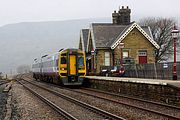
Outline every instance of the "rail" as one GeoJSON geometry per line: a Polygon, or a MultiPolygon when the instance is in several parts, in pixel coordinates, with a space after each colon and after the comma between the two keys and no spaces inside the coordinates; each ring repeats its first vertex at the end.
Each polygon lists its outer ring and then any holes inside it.
{"type": "Polygon", "coordinates": [[[103,116],[107,119],[116,120],[125,120],[125,118],[115,115],[111,113],[98,108],[90,105],[88,104],[73,98],[58,92],[53,90],[51,90],[45,87],[41,86],[40,86],[29,81],[25,80],[27,82],[38,87],[48,91],[49,92],[50,92],[56,95],[69,101],[79,105],[85,108],[90,110],[95,113],[97,113],[102,116],[103,116]]]}
{"type": "MultiPolygon", "coordinates": [[[[180,120],[180,117],[174,116],[169,114],[161,113],[161,112],[149,109],[148,109],[134,105],[130,105],[126,103],[121,102],[113,99],[109,99],[109,98],[96,95],[93,94],[93,95],[86,92],[77,91],[76,89],[76,93],[77,92],[91,96],[92,96],[102,99],[106,100],[120,104],[126,105],[127,106],[136,108],[142,110],[153,113],[167,117],[171,119],[175,119],[180,120]]],[[[82,88],[90,91],[92,91],[102,93],[115,96],[120,97],[124,97],[126,98],[135,100],[143,102],[150,103],[156,105],[158,105],[164,107],[168,107],[174,109],[180,110],[180,107],[173,106],[159,103],[151,101],[144,100],[136,98],[129,97],[127,96],[119,95],[112,93],[102,91],[98,90],[95,90],[87,88],[82,88]]]]}
{"type": "MultiPolygon", "coordinates": [[[[89,92],[84,92],[76,90],[63,87],[57,85],[51,84],[51,86],[55,86],[61,88],[61,89],[65,89],[76,92],[87,95],[91,96],[105,100],[107,100],[111,102],[116,102],[114,103],[122,104],[127,106],[132,107],[145,111],[157,114],[157,115],[161,115],[171,119],[175,119],[179,120],[180,118],[180,117],[175,116],[168,114],[163,113],[155,110],[148,109],[134,105],[132,105],[118,101],[113,99],[109,99],[109,98],[96,95],[88,93],[89,92]]],[[[128,98],[126,99],[130,99],[138,101],[152,104],[164,107],[168,107],[174,109],[180,110],[180,107],[173,106],[169,105],[163,104],[156,102],[145,100],[131,97],[122,95],[120,95],[113,93],[103,91],[99,90],[92,89],[88,88],[84,88],[82,89],[87,90],[101,93],[114,96],[128,98]]]]}
{"type": "Polygon", "coordinates": [[[75,117],[71,115],[67,112],[62,109],[47,99],[36,92],[30,88],[28,87],[24,84],[18,80],[19,83],[33,94],[39,98],[48,105],[60,114],[68,120],[79,120],[75,118],[75,117]]]}

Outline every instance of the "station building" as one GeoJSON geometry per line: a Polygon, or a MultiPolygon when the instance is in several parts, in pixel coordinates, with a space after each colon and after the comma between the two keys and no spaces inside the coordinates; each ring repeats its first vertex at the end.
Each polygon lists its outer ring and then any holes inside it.
{"type": "Polygon", "coordinates": [[[112,19],[113,23],[91,23],[90,28],[88,29],[82,29],[80,33],[79,48],[80,49],[86,52],[87,62],[87,68],[89,72],[93,72],[98,73],[100,72],[100,67],[103,66],[119,66],[122,60],[123,60],[123,64],[133,63],[136,64],[154,63],[155,61],[155,52],[158,48],[159,50],[159,46],[153,39],[152,34],[149,26],[141,26],[139,25],[135,22],[131,22],[130,17],[131,9],[127,7],[122,6],[117,12],[115,10],[112,14],[112,19]]]}

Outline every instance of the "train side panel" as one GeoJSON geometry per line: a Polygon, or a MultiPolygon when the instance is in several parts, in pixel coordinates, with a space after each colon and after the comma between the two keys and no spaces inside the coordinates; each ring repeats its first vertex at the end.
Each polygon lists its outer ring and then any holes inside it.
{"type": "Polygon", "coordinates": [[[40,60],[36,59],[34,59],[34,61],[32,65],[32,68],[33,76],[35,79],[39,79],[39,75],[41,74],[40,70],[40,66],[41,66],[40,60]]]}

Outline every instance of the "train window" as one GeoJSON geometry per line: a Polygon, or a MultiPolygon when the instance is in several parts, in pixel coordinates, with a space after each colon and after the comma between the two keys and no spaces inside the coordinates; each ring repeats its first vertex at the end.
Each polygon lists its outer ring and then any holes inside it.
{"type": "Polygon", "coordinates": [[[66,57],[61,57],[61,64],[66,64],[67,60],[66,62],[66,57]]]}
{"type": "Polygon", "coordinates": [[[62,53],[61,56],[66,56],[66,53],[62,53]]]}
{"type": "Polygon", "coordinates": [[[78,59],[78,66],[84,66],[84,58],[81,56],[79,56],[78,59]]]}
{"type": "Polygon", "coordinates": [[[56,66],[58,66],[58,60],[57,58],[55,65],[56,66]]]}

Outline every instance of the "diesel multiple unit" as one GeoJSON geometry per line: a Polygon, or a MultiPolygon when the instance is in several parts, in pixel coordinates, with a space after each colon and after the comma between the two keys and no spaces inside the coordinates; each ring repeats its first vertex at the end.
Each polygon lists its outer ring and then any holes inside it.
{"type": "Polygon", "coordinates": [[[86,73],[85,53],[82,51],[78,49],[67,49],[51,55],[45,55],[43,56],[39,59],[35,59],[34,62],[32,66],[33,76],[36,79],[44,80],[46,81],[64,85],[82,85],[83,80],[86,73]]]}

